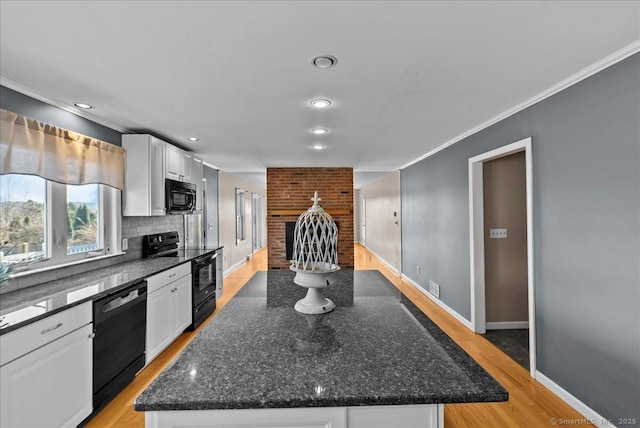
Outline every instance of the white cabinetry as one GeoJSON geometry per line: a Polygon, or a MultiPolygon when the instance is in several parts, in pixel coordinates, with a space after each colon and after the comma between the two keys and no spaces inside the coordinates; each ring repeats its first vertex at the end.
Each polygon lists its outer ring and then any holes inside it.
{"type": "Polygon", "coordinates": [[[391,427],[414,428],[444,428],[444,404],[418,404],[416,405],[401,405],[337,407],[286,408],[219,410],[157,411],[145,413],[145,424],[147,428],[176,428],[188,426],[196,426],[200,428],[266,428],[277,427],[340,428],[387,428],[391,427]]]}
{"type": "Polygon", "coordinates": [[[92,346],[93,342],[92,303],[87,302],[76,307],[51,316],[19,329],[0,336],[0,353],[2,357],[0,372],[0,427],[27,427],[75,427],[92,412],[93,387],[92,383],[92,346]]]}
{"type": "Polygon", "coordinates": [[[147,302],[146,361],[147,365],[180,335],[192,322],[192,290],[191,263],[185,263],[176,267],[147,278],[148,295],[147,302]]]}
{"type": "Polygon", "coordinates": [[[124,134],[122,138],[122,146],[127,150],[125,174],[125,188],[122,194],[123,202],[123,216],[151,216],[166,215],[164,184],[165,147],[171,147],[167,143],[147,134],[124,134]]]}
{"type": "Polygon", "coordinates": [[[177,147],[167,144],[165,152],[166,156],[165,177],[177,181],[192,182],[192,170],[193,156],[189,153],[182,150],[177,147]]]}

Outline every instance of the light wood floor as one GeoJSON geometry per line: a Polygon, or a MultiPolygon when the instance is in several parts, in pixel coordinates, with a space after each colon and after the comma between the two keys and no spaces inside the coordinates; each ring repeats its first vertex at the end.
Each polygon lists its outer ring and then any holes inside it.
{"type": "MultiPolygon", "coordinates": [[[[402,279],[363,247],[356,244],[355,253],[355,268],[359,270],[378,269],[444,331],[509,391],[509,401],[501,403],[465,404],[445,405],[445,428],[492,427],[552,427],[551,418],[580,421],[583,417],[539,383],[531,378],[528,372],[482,337],[472,332],[402,279]]],[[[123,427],[144,428],[144,415],[133,410],[132,402],[194,337],[242,287],[257,271],[267,270],[267,249],[262,249],[248,262],[224,279],[224,296],[217,301],[217,309],[207,321],[194,332],[184,333],[154,361],[139,373],[135,380],[86,426],[90,428],[123,427]]],[[[571,427],[591,426],[587,424],[572,424],[571,427]]]]}

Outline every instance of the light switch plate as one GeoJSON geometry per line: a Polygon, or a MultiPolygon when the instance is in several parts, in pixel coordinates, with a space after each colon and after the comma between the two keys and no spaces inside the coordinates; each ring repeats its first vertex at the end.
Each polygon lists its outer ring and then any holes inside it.
{"type": "Polygon", "coordinates": [[[505,228],[497,228],[495,229],[490,229],[490,239],[503,239],[507,238],[507,229],[505,228]]]}

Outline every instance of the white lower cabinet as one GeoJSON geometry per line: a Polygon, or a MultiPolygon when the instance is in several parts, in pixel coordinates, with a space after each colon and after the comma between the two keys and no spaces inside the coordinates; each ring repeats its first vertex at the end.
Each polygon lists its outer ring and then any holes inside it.
{"type": "Polygon", "coordinates": [[[46,319],[1,336],[3,350],[15,349],[14,343],[35,342],[42,338],[47,337],[37,348],[5,364],[0,367],[0,428],[75,427],[92,413],[92,375],[93,325],[91,321],[91,302],[87,302],[83,308],[75,308],[64,312],[89,314],[83,326],[61,336],[56,335],[76,319],[63,316],[52,326],[47,326],[50,321],[46,319]]]}
{"type": "Polygon", "coordinates": [[[419,404],[417,405],[398,405],[376,406],[294,408],[222,410],[198,410],[145,412],[145,428],[179,428],[189,426],[196,426],[200,428],[262,428],[285,427],[324,428],[388,428],[392,427],[413,428],[444,428],[444,404],[419,404]]]}
{"type": "Polygon", "coordinates": [[[184,267],[175,268],[175,270],[167,271],[147,279],[148,284],[147,313],[146,344],[146,352],[145,361],[147,365],[180,335],[192,322],[192,298],[190,265],[188,265],[188,274],[184,275],[184,267]]]}

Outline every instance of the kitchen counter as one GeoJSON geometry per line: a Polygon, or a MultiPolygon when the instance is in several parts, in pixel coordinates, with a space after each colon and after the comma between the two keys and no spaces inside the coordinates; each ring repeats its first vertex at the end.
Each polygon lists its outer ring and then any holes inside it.
{"type": "Polygon", "coordinates": [[[507,401],[508,393],[495,380],[377,271],[340,271],[335,274],[337,281],[323,291],[337,306],[333,312],[322,315],[302,315],[292,308],[307,290],[293,284],[293,272],[274,270],[257,273],[242,289],[135,401],[135,410],[151,412],[146,417],[161,417],[174,413],[186,417],[180,410],[253,409],[295,408],[432,404],[455,403],[507,401]]]}
{"type": "Polygon", "coordinates": [[[97,299],[116,292],[147,277],[216,250],[217,249],[181,249],[176,257],[170,257],[148,258],[125,262],[60,279],[0,295],[0,335],[5,334],[11,331],[89,300],[97,299]]]}

